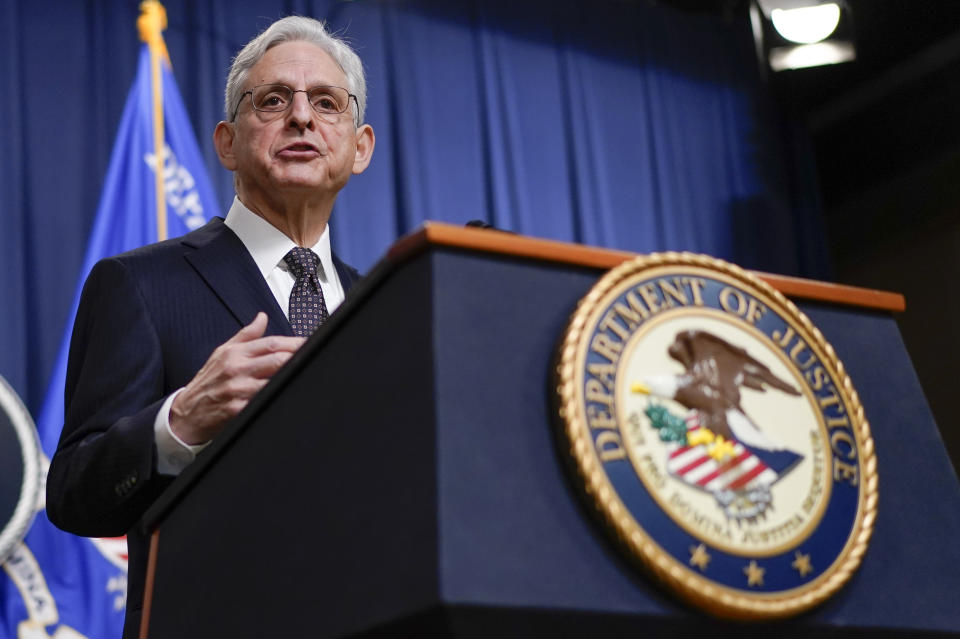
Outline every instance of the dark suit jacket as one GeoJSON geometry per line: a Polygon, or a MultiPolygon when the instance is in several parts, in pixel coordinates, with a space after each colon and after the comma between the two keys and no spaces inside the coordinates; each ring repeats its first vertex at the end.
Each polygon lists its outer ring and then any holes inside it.
{"type": "MultiPolygon", "coordinates": [[[[292,335],[291,328],[255,263],[237,236],[218,217],[203,227],[183,237],[144,247],[97,263],[85,283],[72,336],[65,389],[65,424],[47,479],[47,514],[58,527],[78,535],[103,537],[127,534],[129,557],[127,613],[123,637],[133,637],[138,630],[149,541],[134,525],[173,478],[158,474],[153,425],[158,409],[169,394],[188,383],[214,350],[262,311],[268,314],[267,334],[292,335]]],[[[358,280],[358,272],[332,257],[345,292],[358,280]]]]}

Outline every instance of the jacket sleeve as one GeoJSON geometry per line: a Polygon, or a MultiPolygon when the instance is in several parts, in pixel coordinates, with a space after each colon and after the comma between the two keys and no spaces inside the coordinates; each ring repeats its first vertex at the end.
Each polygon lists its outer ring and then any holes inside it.
{"type": "Polygon", "coordinates": [[[84,536],[119,536],[131,528],[173,478],[158,475],[153,424],[164,397],[164,371],[161,344],[138,285],[123,262],[114,258],[100,261],[91,272],[83,288],[71,340],[65,391],[65,423],[47,478],[47,514],[53,523],[64,530],[84,536]]]}

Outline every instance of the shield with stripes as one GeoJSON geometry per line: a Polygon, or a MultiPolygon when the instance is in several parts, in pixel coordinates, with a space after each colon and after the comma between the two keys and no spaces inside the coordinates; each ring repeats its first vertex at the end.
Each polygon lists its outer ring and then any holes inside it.
{"type": "MultiPolygon", "coordinates": [[[[753,519],[762,515],[772,502],[770,487],[787,474],[803,459],[803,455],[787,450],[770,451],[751,447],[734,440],[719,443],[717,437],[701,425],[698,412],[692,409],[682,419],[686,429],[686,437],[667,444],[666,468],[669,474],[692,487],[712,494],[727,516],[734,519],[753,519]]],[[[653,426],[662,432],[666,409],[652,403],[647,412],[653,426]]],[[[674,416],[674,422],[681,421],[674,416]]]]}

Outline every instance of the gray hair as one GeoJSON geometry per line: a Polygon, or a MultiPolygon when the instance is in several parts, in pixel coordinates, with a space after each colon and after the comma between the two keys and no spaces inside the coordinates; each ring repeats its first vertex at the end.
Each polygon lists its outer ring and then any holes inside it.
{"type": "Polygon", "coordinates": [[[298,16],[289,16],[273,23],[264,31],[245,45],[233,59],[227,80],[225,94],[225,119],[229,121],[244,92],[243,88],[249,71],[271,48],[285,42],[295,42],[300,41],[312,43],[324,50],[340,67],[346,77],[348,91],[356,96],[357,116],[357,124],[363,123],[366,104],[366,82],[362,61],[345,40],[331,34],[325,27],[324,23],[311,18],[298,16]]]}

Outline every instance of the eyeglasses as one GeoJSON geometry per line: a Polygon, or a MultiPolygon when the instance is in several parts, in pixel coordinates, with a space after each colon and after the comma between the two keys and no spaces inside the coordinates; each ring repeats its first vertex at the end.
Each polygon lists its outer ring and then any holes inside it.
{"type": "Polygon", "coordinates": [[[357,105],[357,114],[359,110],[356,96],[350,93],[344,88],[333,86],[318,86],[303,90],[295,90],[285,85],[279,84],[268,84],[257,86],[241,95],[230,121],[235,121],[240,106],[245,96],[250,95],[253,108],[257,111],[271,113],[278,113],[286,111],[292,105],[295,93],[305,93],[310,104],[319,115],[338,115],[344,113],[349,107],[351,97],[357,105]]]}

